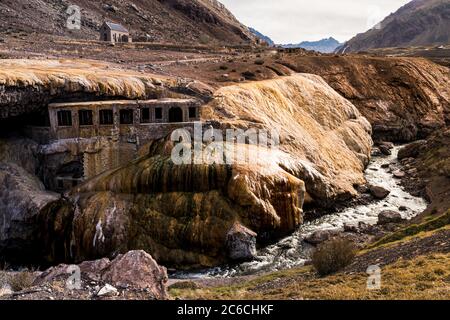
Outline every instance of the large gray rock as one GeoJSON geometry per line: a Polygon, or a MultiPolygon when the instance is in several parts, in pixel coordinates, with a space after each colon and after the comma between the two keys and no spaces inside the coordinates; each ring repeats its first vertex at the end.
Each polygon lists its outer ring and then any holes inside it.
{"type": "Polygon", "coordinates": [[[228,257],[233,260],[242,261],[246,261],[253,260],[256,256],[256,238],[257,234],[249,229],[243,226],[239,223],[235,223],[232,227],[227,233],[226,246],[228,250],[228,257]]]}
{"type": "Polygon", "coordinates": [[[371,194],[376,198],[382,200],[380,199],[385,199],[390,193],[390,191],[382,187],[378,186],[370,185],[369,188],[371,194]]]}
{"type": "Polygon", "coordinates": [[[403,221],[403,219],[400,213],[393,211],[389,210],[385,210],[385,211],[380,212],[378,216],[378,225],[383,225],[391,223],[399,223],[403,221]]]}
{"type": "Polygon", "coordinates": [[[335,230],[319,230],[314,232],[310,235],[305,238],[304,241],[308,243],[313,245],[317,245],[329,240],[334,237],[338,235],[339,232],[335,230]]]}
{"type": "Polygon", "coordinates": [[[392,154],[391,149],[388,145],[382,144],[380,144],[379,147],[380,152],[384,155],[390,155],[392,154]]]}
{"type": "Polygon", "coordinates": [[[43,185],[37,177],[31,174],[23,168],[13,163],[0,162],[0,256],[7,257],[10,262],[26,262],[18,260],[29,258],[32,260],[31,256],[38,253],[35,251],[37,242],[36,235],[39,231],[38,217],[46,208],[60,199],[60,195],[46,191],[43,185]]]}
{"type": "Polygon", "coordinates": [[[57,280],[67,280],[78,267],[82,281],[86,280],[104,283],[120,289],[137,289],[146,290],[154,299],[167,299],[168,297],[166,286],[168,279],[166,268],[159,266],[151,256],[144,251],[140,250],[138,251],[131,251],[125,254],[117,256],[112,262],[107,258],[91,261],[86,261],[76,266],[71,266],[63,264],[53,267],[40,274],[34,282],[37,286],[57,280]]]}
{"type": "Polygon", "coordinates": [[[131,251],[123,255],[120,255],[114,259],[108,267],[104,269],[102,276],[102,280],[116,287],[126,288],[129,287],[141,289],[147,289],[157,299],[168,299],[168,294],[166,288],[166,284],[168,280],[167,272],[166,268],[159,266],[152,256],[141,250],[136,251],[131,251]]]}
{"type": "Polygon", "coordinates": [[[420,152],[425,145],[426,147],[427,141],[425,140],[419,140],[417,141],[409,144],[401,148],[398,153],[398,159],[401,160],[407,158],[416,158],[420,153],[420,152]]]}

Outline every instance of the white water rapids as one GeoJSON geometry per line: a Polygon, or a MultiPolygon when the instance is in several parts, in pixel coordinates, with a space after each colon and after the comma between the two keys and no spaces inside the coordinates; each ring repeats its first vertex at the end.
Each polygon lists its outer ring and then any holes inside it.
{"type": "Polygon", "coordinates": [[[393,177],[392,173],[388,172],[388,169],[382,168],[383,165],[396,162],[399,146],[392,149],[392,155],[386,156],[374,157],[366,171],[365,176],[369,184],[381,186],[391,191],[388,197],[383,200],[373,202],[367,205],[360,205],[347,208],[343,210],[306,223],[291,235],[274,244],[259,250],[256,260],[235,266],[225,266],[189,273],[175,273],[172,277],[186,279],[213,277],[228,277],[287,269],[301,266],[308,260],[313,247],[302,240],[317,230],[342,230],[344,225],[358,225],[359,221],[372,225],[377,223],[379,213],[384,210],[391,210],[398,211],[399,207],[407,207],[406,211],[400,212],[403,218],[410,219],[425,210],[426,204],[424,199],[410,195],[400,185],[400,180],[393,177]]]}

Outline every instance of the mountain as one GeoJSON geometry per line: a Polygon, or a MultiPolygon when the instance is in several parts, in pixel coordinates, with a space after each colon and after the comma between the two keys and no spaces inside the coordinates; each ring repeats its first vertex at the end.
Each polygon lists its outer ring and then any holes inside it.
{"type": "Polygon", "coordinates": [[[249,28],[250,32],[251,32],[258,38],[264,41],[270,46],[275,46],[275,42],[269,37],[261,33],[255,29],[250,27],[249,28]]]}
{"type": "Polygon", "coordinates": [[[98,39],[98,29],[104,21],[111,21],[121,24],[128,29],[134,40],[171,43],[202,44],[229,44],[233,45],[250,44],[256,41],[256,37],[250,32],[246,26],[242,25],[224,5],[215,0],[135,0],[131,1],[115,0],[100,1],[78,0],[16,0],[1,0],[0,5],[0,33],[32,33],[49,34],[84,39],[98,39]],[[69,5],[79,6],[81,10],[81,30],[68,30],[67,25],[67,20],[71,14],[67,12],[69,5]]]}
{"type": "Polygon", "coordinates": [[[335,39],[331,37],[330,38],[312,42],[306,41],[296,44],[291,44],[283,45],[284,48],[303,48],[307,50],[311,50],[320,52],[325,53],[329,53],[334,52],[340,45],[341,47],[341,43],[335,39]]]}
{"type": "Polygon", "coordinates": [[[450,0],[413,0],[394,13],[390,15],[382,21],[379,28],[373,28],[365,33],[359,34],[340,48],[339,53],[361,51],[375,48],[402,47],[440,45],[450,43],[450,0]]]}

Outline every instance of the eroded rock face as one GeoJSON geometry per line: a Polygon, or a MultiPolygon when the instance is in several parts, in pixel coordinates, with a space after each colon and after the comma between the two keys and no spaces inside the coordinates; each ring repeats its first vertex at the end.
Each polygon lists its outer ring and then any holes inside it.
{"type": "Polygon", "coordinates": [[[38,219],[38,215],[60,199],[60,195],[45,191],[46,190],[38,178],[17,165],[12,163],[0,162],[0,257],[8,257],[8,261],[15,262],[19,259],[28,259],[28,262],[32,261],[41,252],[35,252],[38,247],[36,243],[36,233],[39,228],[38,219]]]}
{"type": "Polygon", "coordinates": [[[364,183],[363,171],[369,160],[372,145],[371,126],[352,104],[334,91],[321,77],[309,74],[299,74],[279,79],[225,87],[216,92],[216,98],[204,112],[203,116],[221,121],[222,125],[234,128],[250,129],[256,126],[268,130],[276,129],[280,135],[281,142],[280,149],[290,155],[291,159],[282,163],[284,169],[304,181],[308,195],[322,204],[336,200],[348,198],[356,194],[353,185],[360,185],[364,183]]]}
{"type": "Polygon", "coordinates": [[[217,101],[211,103],[204,116],[213,121],[217,129],[232,128],[248,129],[256,123],[262,129],[281,128],[281,145],[279,149],[256,149],[251,146],[240,144],[235,145],[237,152],[249,152],[250,158],[258,160],[251,163],[175,165],[169,157],[174,144],[166,139],[150,145],[148,154],[122,168],[104,173],[73,190],[71,197],[76,205],[70,249],[73,258],[78,261],[110,255],[114,252],[125,252],[131,249],[143,249],[150,253],[159,263],[180,268],[212,266],[225,262],[237,252],[247,258],[252,256],[252,237],[259,239],[275,238],[292,232],[303,222],[302,207],[305,199],[326,203],[348,198],[357,193],[352,186],[364,183],[363,170],[368,161],[371,147],[370,126],[353,105],[338,95],[317,76],[299,75],[283,79],[227,88],[217,92],[217,101]],[[227,236],[235,223],[239,223],[246,232],[246,249],[229,252],[227,245],[227,236]]]}
{"type": "Polygon", "coordinates": [[[425,196],[430,203],[425,214],[436,214],[445,212],[450,206],[450,127],[444,130],[440,130],[436,132],[425,141],[418,141],[406,146],[400,150],[398,156],[404,166],[405,174],[402,180],[402,184],[406,187],[409,192],[423,196],[425,196]]]}
{"type": "Polygon", "coordinates": [[[315,74],[322,76],[330,86],[355,105],[364,117],[368,119],[373,128],[373,135],[376,140],[381,140],[399,142],[408,142],[423,138],[440,128],[446,127],[450,120],[450,82],[449,69],[435,64],[425,59],[417,58],[394,58],[359,56],[346,56],[300,57],[287,55],[283,57],[281,63],[298,72],[303,72],[315,74]]]}
{"type": "Polygon", "coordinates": [[[240,221],[256,233],[285,234],[291,232],[302,222],[302,198],[304,194],[304,183],[283,170],[276,164],[267,161],[263,164],[248,167],[221,165],[189,165],[175,166],[167,156],[155,156],[149,155],[121,169],[105,173],[78,188],[74,191],[78,209],[74,217],[73,230],[73,249],[74,257],[77,261],[100,256],[107,256],[114,252],[123,252],[133,248],[145,249],[160,263],[178,266],[211,266],[226,260],[226,236],[235,221],[240,221]]]}

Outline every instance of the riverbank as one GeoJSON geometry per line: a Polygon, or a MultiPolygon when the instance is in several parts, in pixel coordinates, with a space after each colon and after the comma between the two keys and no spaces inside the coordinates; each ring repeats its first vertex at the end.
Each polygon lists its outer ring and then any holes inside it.
{"type": "Polygon", "coordinates": [[[392,234],[381,241],[359,252],[352,264],[339,273],[325,277],[319,277],[311,266],[307,266],[265,274],[259,276],[235,278],[216,280],[192,280],[183,286],[178,283],[171,286],[168,291],[172,297],[178,299],[253,299],[261,300],[268,299],[371,299],[450,299],[450,271],[447,267],[450,263],[450,210],[445,214],[417,225],[410,225],[392,234]],[[373,290],[368,289],[367,284],[370,275],[366,273],[367,267],[373,265],[380,266],[380,287],[373,290]]]}

